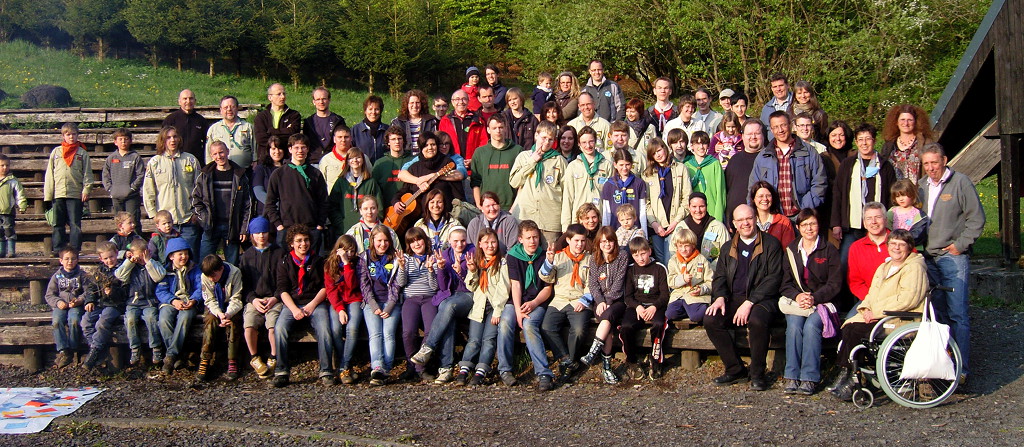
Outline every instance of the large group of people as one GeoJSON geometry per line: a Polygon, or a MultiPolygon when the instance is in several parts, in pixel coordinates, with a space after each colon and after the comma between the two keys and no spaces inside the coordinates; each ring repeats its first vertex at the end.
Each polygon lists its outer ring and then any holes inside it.
{"type": "MultiPolygon", "coordinates": [[[[629,376],[658,379],[663,373],[662,341],[669,321],[684,318],[703,326],[726,366],[716,385],[749,381],[753,390],[769,389],[766,360],[772,326],[786,324],[785,393],[813,394],[820,389],[823,339],[841,336],[840,372],[832,391],[847,400],[851,391],[848,350],[885,311],[921,309],[931,282],[955,290],[931,295],[940,321],[949,322],[969,372],[968,255],[984,224],[984,213],[970,179],[946,166],[946,153],[932,139],[923,110],[909,105],[894,106],[883,127],[884,146],[877,151],[875,126],[830,120],[809,83],[774,74],[768,81],[773,95],[756,118],[747,115],[748,97],[728,89],[719,92],[720,112],[712,108],[712,92],[703,87],[674,101],[669,78],[654,81],[652,106],[626,94],[595,59],[584,83],[574,73],[540,74],[528,108],[523,90],[502,86],[498,67],[468,68],[465,83],[448,97],[431,98],[417,89],[403,94],[396,118],[384,125],[382,99],[372,95],[363,102],[364,119],[352,127],[330,109],[330,92],[320,86],[311,93],[316,112],[305,119],[287,105],[284,85],[268,88],[269,107],[248,122],[238,116],[238,99],[227,95],[219,102],[223,119],[210,124],[195,112],[195,96],[186,89],[158,137],[155,156],[144,162],[131,147],[131,133],[119,130],[101,176],[117,214],[118,236],[99,246],[100,274],[91,278],[78,267],[81,211],[92,181],[88,155],[73,124],[63,127],[64,143],[53,150],[46,172],[45,199],[55,211],[53,249],[62,264],[47,288],[60,367],[69,364],[85,329],[87,367],[103,363],[113,323],[123,317],[130,338],[132,364],[150,361],[169,373],[184,365],[190,323],[200,317],[205,328],[198,369],[199,379],[211,380],[214,341],[227,337],[227,378],[237,379],[243,338],[255,373],[281,387],[289,382],[289,334],[308,320],[316,335],[321,382],[390,381],[400,332],[407,362],[404,379],[478,385],[490,379],[495,359],[500,382],[516,384],[514,352],[520,329],[541,391],[572,380],[585,365],[601,363],[604,382],[619,383],[621,373],[611,365],[618,332],[629,376]],[[369,336],[370,376],[359,378],[352,360],[364,330],[369,336]],[[733,328],[746,327],[751,364],[740,360],[733,328]],[[461,322],[468,322],[467,345],[456,363],[455,334],[461,322]],[[649,325],[653,348],[649,352],[636,345],[636,331],[649,325]],[[141,204],[157,230],[141,238],[141,204]],[[269,352],[260,349],[261,327],[266,329],[269,352]],[[597,322],[592,342],[587,328],[597,322]]],[[[8,164],[0,156],[0,177],[8,164]]]]}

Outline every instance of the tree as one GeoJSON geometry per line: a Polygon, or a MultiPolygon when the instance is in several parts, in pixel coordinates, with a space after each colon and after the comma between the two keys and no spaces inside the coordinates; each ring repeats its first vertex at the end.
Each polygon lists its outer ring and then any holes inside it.
{"type": "Polygon", "coordinates": [[[407,70],[428,55],[431,47],[429,29],[424,19],[425,2],[421,0],[351,0],[340,12],[334,46],[337,56],[346,66],[365,76],[364,82],[372,94],[378,75],[384,76],[392,94],[397,94],[405,86],[407,70]],[[357,23],[361,26],[349,26],[357,23]]]}
{"type": "Polygon", "coordinates": [[[198,31],[188,23],[189,14],[185,5],[173,0],[127,0],[126,7],[123,11],[122,15],[129,31],[136,40],[150,49],[150,60],[154,68],[158,66],[160,51],[171,52],[175,57],[177,69],[182,71],[182,58],[183,52],[191,48],[195,41],[194,36],[198,31]]]}
{"type": "Polygon", "coordinates": [[[96,56],[98,60],[104,60],[107,48],[106,42],[109,37],[123,26],[123,20],[120,13],[125,6],[125,0],[63,0],[65,11],[61,19],[58,23],[59,27],[73,37],[75,45],[79,47],[87,46],[90,41],[96,40],[96,56]]]}
{"type": "Polygon", "coordinates": [[[243,17],[251,15],[252,11],[247,10],[248,3],[238,0],[214,0],[210,1],[196,0],[185,0],[189,21],[196,29],[203,30],[196,35],[196,46],[205,52],[209,68],[209,76],[213,77],[215,73],[215,63],[218,57],[225,58],[239,48],[244,37],[242,31],[243,17]]]}
{"type": "Polygon", "coordinates": [[[323,9],[320,4],[310,0],[285,0],[283,4],[285,10],[278,15],[285,18],[275,20],[275,27],[271,33],[272,38],[267,46],[270,56],[284,66],[289,73],[294,87],[298,87],[303,68],[322,61],[330,54],[329,49],[324,42],[326,33],[326,22],[322,13],[323,9]]]}

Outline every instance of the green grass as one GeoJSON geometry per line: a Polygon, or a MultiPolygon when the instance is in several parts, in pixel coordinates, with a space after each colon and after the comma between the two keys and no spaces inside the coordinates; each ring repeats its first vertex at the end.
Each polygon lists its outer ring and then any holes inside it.
{"type": "MultiPolygon", "coordinates": [[[[982,235],[975,244],[974,251],[976,255],[986,257],[992,257],[1001,256],[1001,245],[999,237],[999,200],[997,176],[993,175],[982,180],[976,186],[982,204],[985,211],[986,220],[982,235]]],[[[1024,205],[1024,199],[1020,202],[1024,205]]],[[[1024,236],[1021,241],[1024,242],[1024,236]]]]}
{"type": "MultiPolygon", "coordinates": [[[[176,106],[178,93],[185,88],[193,89],[199,105],[216,105],[223,95],[233,95],[246,105],[267,103],[266,90],[271,82],[285,83],[289,95],[289,106],[301,112],[304,117],[313,113],[311,98],[312,85],[300,85],[296,91],[286,79],[261,80],[257,78],[219,75],[212,78],[203,73],[177,70],[169,67],[154,68],[143,60],[108,59],[102,62],[92,58],[81,58],[66,51],[41,48],[23,41],[0,43],[0,88],[10,96],[0,103],[0,108],[20,108],[20,96],[29,89],[42,84],[58,85],[68,89],[77,107],[176,106]]],[[[363,119],[361,105],[368,92],[347,90],[328,86],[332,91],[332,110],[342,115],[351,126],[363,119]]],[[[384,121],[389,122],[396,114],[398,100],[383,94],[385,101],[384,121]]]]}

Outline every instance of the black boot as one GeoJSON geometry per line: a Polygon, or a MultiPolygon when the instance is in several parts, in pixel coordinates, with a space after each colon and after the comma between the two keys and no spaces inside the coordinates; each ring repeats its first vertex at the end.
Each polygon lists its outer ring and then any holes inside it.
{"type": "Polygon", "coordinates": [[[826,389],[829,391],[834,391],[839,385],[848,380],[852,372],[850,367],[843,367],[832,384],[826,389]]]}
{"type": "Polygon", "coordinates": [[[598,355],[604,346],[604,341],[597,339],[595,339],[592,345],[586,354],[582,358],[581,356],[580,362],[586,365],[593,365],[596,361],[598,359],[598,355]]]}
{"type": "Polygon", "coordinates": [[[611,362],[612,356],[608,355],[603,355],[603,368],[602,372],[603,378],[606,384],[615,385],[619,383],[620,379],[615,373],[612,368],[611,362]]]}

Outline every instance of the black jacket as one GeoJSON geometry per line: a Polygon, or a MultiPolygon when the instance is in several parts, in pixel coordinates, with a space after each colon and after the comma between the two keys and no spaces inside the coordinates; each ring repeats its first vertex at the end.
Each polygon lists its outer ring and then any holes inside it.
{"type": "Polygon", "coordinates": [[[289,293],[295,304],[300,306],[310,303],[324,286],[323,259],[311,253],[304,266],[304,270],[301,293],[299,293],[298,274],[299,267],[293,260],[289,253],[284,253],[277,265],[275,277],[276,287],[276,296],[280,299],[282,293],[289,293]]]}
{"type": "MultiPolygon", "coordinates": [[[[849,221],[851,202],[850,197],[851,181],[855,178],[860,178],[860,173],[854,176],[853,169],[860,155],[856,153],[843,160],[839,167],[832,192],[831,207],[829,229],[838,226],[844,229],[850,229],[849,221]]],[[[881,193],[878,195],[882,204],[888,209],[890,205],[890,189],[897,179],[893,164],[884,158],[880,158],[879,171],[881,193]]],[[[873,192],[868,197],[868,202],[873,201],[873,192]]],[[[868,182],[869,186],[874,182],[868,182]]],[[[822,229],[826,227],[821,224],[822,229]]]]}
{"type": "Polygon", "coordinates": [[[126,303],[127,293],[126,287],[114,274],[114,269],[107,267],[106,265],[100,264],[99,268],[95,275],[94,280],[96,287],[95,293],[88,294],[85,300],[86,304],[93,303],[96,307],[95,311],[99,311],[104,308],[110,307],[118,309],[123,312],[126,303]],[[110,286],[110,293],[106,293],[104,289],[106,286],[110,286]]]}
{"type": "Polygon", "coordinates": [[[534,142],[534,135],[538,122],[538,117],[525,108],[523,116],[519,118],[515,118],[510,108],[500,112],[506,117],[505,138],[510,139],[525,149],[533,148],[534,142]]]}
{"type": "MultiPolygon", "coordinates": [[[[291,135],[302,132],[302,118],[299,112],[285,106],[285,111],[278,124],[278,128],[273,126],[273,117],[269,107],[259,112],[253,120],[254,130],[257,141],[257,162],[264,159],[269,152],[269,142],[271,137],[276,137],[286,141],[291,135]]],[[[199,159],[205,161],[205,157],[199,159]]],[[[310,147],[311,152],[314,147],[310,147]]]]}
{"type": "MultiPolygon", "coordinates": [[[[246,233],[247,224],[255,215],[253,190],[245,168],[240,167],[233,162],[229,161],[233,176],[228,227],[228,239],[237,241],[240,235],[246,233]]],[[[202,168],[197,178],[192,194],[193,216],[204,230],[209,230],[215,225],[212,221],[214,201],[213,181],[217,163],[211,162],[202,168]]]]}
{"type": "Polygon", "coordinates": [[[257,297],[268,297],[276,295],[276,285],[274,281],[277,266],[286,252],[273,243],[261,252],[254,247],[250,247],[244,251],[240,258],[239,267],[242,276],[244,300],[248,303],[257,297]]]}
{"type": "Polygon", "coordinates": [[[175,128],[182,141],[182,150],[192,154],[199,160],[205,160],[205,140],[209,126],[209,122],[201,115],[194,111],[188,114],[179,109],[167,116],[162,123],[163,126],[170,126],[175,128]]]}
{"type": "Polygon", "coordinates": [[[844,280],[838,250],[824,237],[819,235],[817,246],[809,255],[807,264],[808,278],[804,280],[803,273],[805,266],[799,251],[800,236],[785,249],[792,254],[797,269],[795,273],[788,258],[788,253],[784,253],[781,261],[783,265],[784,277],[781,288],[781,295],[793,298],[804,291],[811,292],[816,305],[831,302],[838,296],[844,280]],[[800,275],[800,283],[804,286],[802,291],[796,281],[796,274],[800,275]]]}
{"type": "Polygon", "coordinates": [[[288,165],[281,166],[272,173],[268,184],[266,201],[264,209],[265,215],[274,227],[281,225],[286,227],[299,223],[310,225],[311,229],[317,226],[326,226],[329,221],[328,195],[326,182],[321,172],[307,163],[301,167],[310,180],[308,185],[303,177],[293,168],[288,165]]]}
{"type": "Polygon", "coordinates": [[[306,118],[303,123],[302,132],[308,137],[310,142],[309,149],[309,155],[307,163],[313,164],[317,164],[324,154],[326,149],[333,146],[333,134],[335,129],[340,125],[348,127],[343,117],[335,113],[331,112],[328,117],[329,127],[326,142],[322,142],[320,137],[316,132],[314,121],[315,113],[306,118]]]}
{"type": "MultiPolygon", "coordinates": [[[[775,238],[764,232],[757,230],[748,273],[747,300],[755,304],[765,300],[778,299],[782,276],[783,252],[779,241],[775,238]]],[[[724,296],[728,302],[733,296],[731,289],[734,277],[736,273],[739,255],[735,246],[739,238],[738,234],[721,247],[721,254],[717,261],[717,265],[713,278],[712,287],[713,299],[724,296]]]]}

